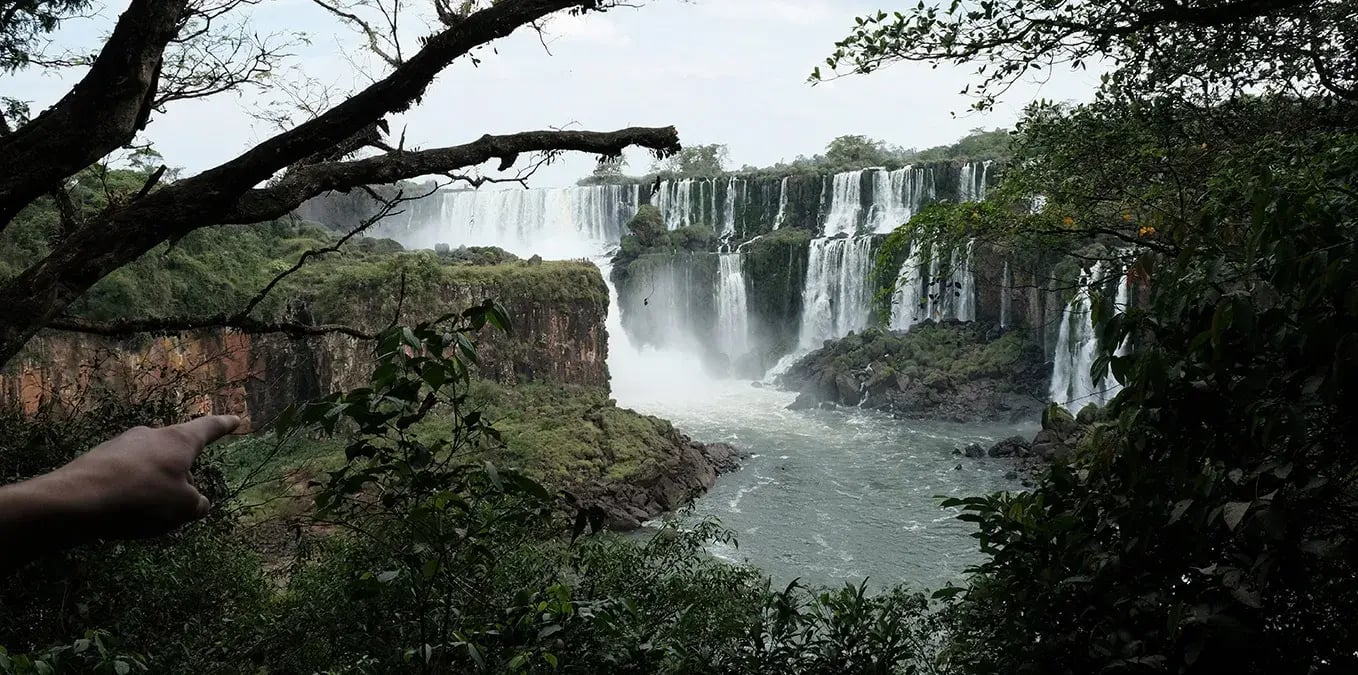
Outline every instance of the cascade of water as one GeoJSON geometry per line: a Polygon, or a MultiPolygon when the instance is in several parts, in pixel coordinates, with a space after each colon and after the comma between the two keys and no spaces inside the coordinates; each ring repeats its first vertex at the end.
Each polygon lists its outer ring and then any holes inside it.
{"type": "Polygon", "coordinates": [[[742,184],[744,182],[732,176],[728,181],[726,191],[721,233],[722,237],[728,237],[734,234],[735,230],[735,213],[737,189],[737,182],[742,184]]]}
{"type": "MultiPolygon", "coordinates": [[[[1123,270],[1122,277],[1115,297],[1114,306],[1119,313],[1125,313],[1130,307],[1130,303],[1132,287],[1131,282],[1132,276],[1130,268],[1123,270]]],[[[1124,339],[1115,352],[1115,356],[1122,356],[1126,355],[1129,349],[1130,336],[1124,339]]],[[[1114,382],[1113,384],[1120,390],[1122,386],[1114,382]]]]}
{"type": "Polygon", "coordinates": [[[718,339],[720,347],[728,359],[733,362],[747,355],[750,349],[747,290],[742,253],[721,253],[719,260],[716,300],[718,315],[718,339]]]}
{"type": "Polygon", "coordinates": [[[811,243],[803,295],[803,304],[799,342],[802,348],[817,348],[824,340],[843,336],[867,326],[870,310],[870,292],[866,282],[872,262],[872,237],[846,238],[816,238],[811,243]]]}
{"type": "Polygon", "coordinates": [[[923,247],[912,244],[909,256],[902,267],[896,283],[896,289],[892,299],[890,326],[893,330],[907,331],[916,323],[924,318],[921,306],[925,291],[924,287],[925,279],[922,270],[924,266],[923,247]]]}
{"type": "Polygon", "coordinates": [[[777,214],[772,229],[777,230],[784,224],[787,215],[788,199],[788,189],[789,177],[784,177],[780,183],[779,205],[777,214]]]}
{"type": "Polygon", "coordinates": [[[957,247],[950,251],[946,278],[940,256],[930,252],[927,277],[924,285],[926,296],[924,318],[940,321],[950,320],[975,321],[975,280],[972,264],[974,241],[969,241],[965,249],[957,247]]]}
{"type": "Polygon", "coordinates": [[[988,184],[988,170],[992,163],[991,159],[982,163],[982,168],[979,181],[976,190],[976,201],[983,201],[987,198],[988,184]]]}
{"type": "Polygon", "coordinates": [[[1010,291],[1012,284],[1011,275],[1008,261],[1006,260],[1003,266],[1000,295],[1000,328],[1006,328],[1009,323],[1009,316],[1011,309],[1011,302],[1010,291]]]}
{"type": "Polygon", "coordinates": [[[398,238],[409,247],[432,248],[437,244],[498,246],[520,255],[540,254],[549,258],[587,257],[596,253],[604,243],[618,241],[624,225],[637,210],[640,198],[639,185],[602,185],[598,186],[527,190],[445,191],[430,198],[438,209],[418,209],[420,219],[384,224],[377,233],[398,238]]]}
{"type": "Polygon", "coordinates": [[[959,250],[955,248],[952,254],[952,277],[954,293],[954,318],[960,321],[967,322],[976,321],[976,300],[975,277],[972,267],[973,262],[974,240],[968,242],[963,256],[959,259],[959,250]]]}
{"type": "Polygon", "coordinates": [[[1080,277],[1080,289],[1064,309],[1053,359],[1053,370],[1050,394],[1052,400],[1075,412],[1091,403],[1104,405],[1117,393],[1120,386],[1115,381],[1108,386],[1101,380],[1094,380],[1090,371],[1097,354],[1098,342],[1092,319],[1092,304],[1095,299],[1090,285],[1102,279],[1103,265],[1100,261],[1080,277]]]}
{"type": "Polygon", "coordinates": [[[831,180],[830,209],[826,218],[826,237],[841,234],[856,234],[865,217],[862,211],[862,172],[867,171],[877,172],[881,170],[865,170],[863,171],[847,171],[842,174],[835,174],[831,180]]]}
{"type": "Polygon", "coordinates": [[[975,165],[969,162],[961,167],[959,176],[957,200],[961,202],[974,201],[974,189],[975,185],[974,181],[975,165]]]}
{"type": "MultiPolygon", "coordinates": [[[[667,228],[671,230],[695,224],[693,188],[696,181],[692,179],[684,179],[675,181],[662,181],[654,204],[661,214],[667,228]]],[[[699,195],[701,199],[701,186],[699,195]]]]}
{"type": "Polygon", "coordinates": [[[843,233],[852,235],[857,232],[862,221],[862,178],[863,170],[858,170],[833,175],[831,199],[824,230],[825,236],[830,237],[843,233]]]}

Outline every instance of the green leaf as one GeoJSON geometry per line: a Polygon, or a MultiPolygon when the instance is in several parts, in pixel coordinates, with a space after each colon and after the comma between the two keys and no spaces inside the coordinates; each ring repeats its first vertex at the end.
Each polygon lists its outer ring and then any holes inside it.
{"type": "Polygon", "coordinates": [[[1193,503],[1194,500],[1190,499],[1185,499],[1176,503],[1173,508],[1167,524],[1171,525],[1179,521],[1188,509],[1193,503]]]}
{"type": "Polygon", "coordinates": [[[1224,521],[1229,529],[1234,531],[1244,517],[1251,506],[1251,502],[1229,502],[1223,508],[1222,515],[1224,521]]]}

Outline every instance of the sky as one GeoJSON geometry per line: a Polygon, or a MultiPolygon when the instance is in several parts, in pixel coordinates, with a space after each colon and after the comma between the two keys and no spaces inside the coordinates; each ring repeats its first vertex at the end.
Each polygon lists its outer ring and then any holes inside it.
{"type": "MultiPolygon", "coordinates": [[[[905,147],[926,147],[953,142],[973,128],[1012,127],[1024,105],[1035,98],[1077,102],[1089,99],[1097,83],[1097,72],[1053,73],[1014,88],[994,111],[983,114],[968,111],[972,99],[958,92],[973,78],[974,67],[900,63],[866,76],[849,76],[813,86],[806,79],[849,31],[856,16],[879,10],[903,9],[911,0],[650,0],[638,8],[625,7],[581,17],[562,16],[547,23],[543,37],[524,29],[478,54],[481,64],[460,61],[443,73],[416,108],[391,120],[394,133],[405,132],[407,148],[462,144],[485,134],[552,128],[608,130],[630,126],[676,126],[685,145],[720,143],[729,146],[732,167],[763,166],[820,152],[836,136],[858,133],[905,147]]],[[[277,131],[246,113],[269,100],[260,90],[250,90],[206,100],[174,103],[144,133],[171,165],[193,173],[227,160],[277,131]]],[[[308,43],[293,49],[292,70],[342,90],[362,86],[365,63],[354,36],[308,0],[263,0],[250,14],[253,30],[262,34],[284,31],[305,33],[308,43]]],[[[35,111],[57,100],[78,77],[26,72],[0,79],[0,95],[32,101],[35,111]]],[[[67,22],[57,36],[57,47],[92,49],[125,4],[114,3],[92,19],[67,22]]],[[[594,158],[573,154],[536,173],[532,186],[566,186],[593,170],[594,158]]],[[[629,153],[629,173],[646,173],[652,162],[644,153],[629,153]]]]}

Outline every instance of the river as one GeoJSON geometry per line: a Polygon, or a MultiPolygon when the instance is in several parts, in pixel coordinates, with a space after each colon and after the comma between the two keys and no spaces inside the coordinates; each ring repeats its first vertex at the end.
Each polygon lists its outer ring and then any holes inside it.
{"type": "Polygon", "coordinates": [[[704,377],[695,358],[676,352],[633,349],[624,338],[611,340],[610,370],[613,374],[613,393],[620,405],[665,418],[699,441],[728,442],[752,454],[739,471],[722,477],[685,518],[715,517],[735,534],[738,546],[715,545],[710,552],[724,559],[753,563],[781,585],[796,579],[823,585],[868,580],[873,587],[905,582],[920,588],[936,588],[958,578],[978,557],[974,525],[954,519],[955,511],[939,507],[941,496],[968,496],[1021,487],[1004,476],[1015,468],[1012,460],[963,458],[953,450],[974,441],[987,445],[1014,434],[1033,435],[1037,425],[964,425],[932,421],[902,421],[871,411],[852,409],[787,411],[795,395],[760,383],[704,377]]]}

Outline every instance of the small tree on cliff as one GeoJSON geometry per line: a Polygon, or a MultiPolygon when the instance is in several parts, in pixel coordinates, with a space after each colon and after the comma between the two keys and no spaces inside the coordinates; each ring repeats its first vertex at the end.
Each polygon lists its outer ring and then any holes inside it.
{"type": "MultiPolygon", "coordinates": [[[[646,147],[662,158],[680,150],[676,130],[670,128],[631,128],[608,132],[548,130],[484,137],[463,145],[417,150],[406,149],[401,140],[387,141],[385,115],[407,111],[445,67],[502,37],[556,15],[606,11],[619,3],[609,0],[433,0],[429,34],[410,50],[394,27],[402,3],[366,0],[340,8],[318,0],[316,4],[363,36],[385,70],[366,87],[333,103],[326,95],[295,97],[307,119],[294,124],[286,113],[269,118],[283,130],[232,159],[195,175],[171,181],[162,165],[139,189],[92,212],[73,208],[68,189],[79,172],[133,146],[138,133],[180,101],[207,97],[248,87],[270,88],[289,44],[286,36],[259,37],[247,28],[253,0],[131,0],[95,55],[51,57],[32,51],[62,20],[86,6],[70,0],[34,0],[0,12],[0,68],[67,67],[84,69],[84,75],[60,101],[30,119],[22,103],[5,98],[0,120],[0,233],[27,207],[42,198],[56,201],[62,224],[33,264],[0,286],[0,364],[8,360],[38,331],[47,326],[112,333],[117,327],[93,326],[64,316],[69,305],[100,279],[155,247],[201,227],[255,223],[284,216],[306,200],[327,191],[354,189],[428,175],[442,175],[476,185],[489,180],[455,173],[495,159],[501,172],[516,166],[522,154],[543,153],[527,172],[566,150],[616,157],[628,146],[646,147]]],[[[215,319],[216,323],[262,328],[245,313],[215,319]]],[[[167,329],[203,326],[201,319],[136,327],[167,329]]]]}

